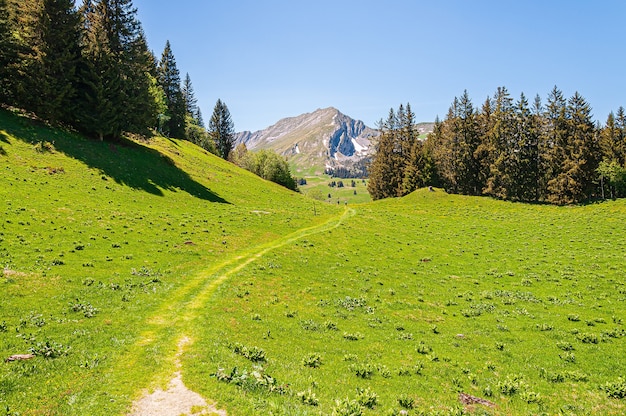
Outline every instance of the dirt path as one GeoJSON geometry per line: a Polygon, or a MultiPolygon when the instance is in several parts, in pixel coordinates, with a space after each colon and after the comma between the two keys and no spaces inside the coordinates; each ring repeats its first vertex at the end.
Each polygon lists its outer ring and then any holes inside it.
{"type": "Polygon", "coordinates": [[[180,357],[184,351],[184,347],[192,341],[186,337],[182,337],[178,344],[178,350],[176,356],[176,364],[177,370],[165,391],[160,389],[146,395],[134,403],[130,416],[153,416],[157,415],[164,416],[197,415],[210,415],[227,416],[226,411],[217,409],[214,405],[208,403],[203,397],[187,388],[184,384],[182,380],[180,357]]]}
{"type": "MultiPolygon", "coordinates": [[[[131,357],[163,335],[164,331],[174,325],[178,328],[177,332],[180,337],[174,359],[175,371],[166,390],[158,389],[151,393],[145,393],[143,397],[134,402],[129,416],[165,416],[196,415],[213,415],[226,416],[226,411],[217,409],[214,405],[208,403],[203,397],[187,388],[182,380],[180,356],[184,353],[185,346],[192,342],[189,336],[189,323],[197,317],[201,308],[206,304],[219,286],[231,276],[240,271],[272,250],[294,242],[305,237],[339,227],[345,219],[355,214],[354,209],[346,209],[342,215],[331,219],[323,224],[302,229],[274,241],[256,247],[209,269],[190,280],[186,285],[176,291],[170,299],[147,323],[147,329],[141,334],[140,339],[127,354],[131,357]]],[[[133,363],[133,359],[126,361],[133,363]]]]}

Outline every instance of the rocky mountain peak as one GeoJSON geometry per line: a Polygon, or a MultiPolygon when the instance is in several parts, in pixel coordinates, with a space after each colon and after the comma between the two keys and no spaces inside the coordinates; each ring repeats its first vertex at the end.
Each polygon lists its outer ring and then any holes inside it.
{"type": "Polygon", "coordinates": [[[294,117],[284,118],[268,128],[255,132],[245,132],[237,133],[236,138],[237,143],[245,143],[249,150],[266,149],[271,149],[289,158],[296,164],[307,167],[316,166],[321,168],[346,167],[361,160],[370,154],[372,138],[377,136],[378,132],[366,126],[362,121],[353,119],[333,107],[329,107],[294,117]]]}

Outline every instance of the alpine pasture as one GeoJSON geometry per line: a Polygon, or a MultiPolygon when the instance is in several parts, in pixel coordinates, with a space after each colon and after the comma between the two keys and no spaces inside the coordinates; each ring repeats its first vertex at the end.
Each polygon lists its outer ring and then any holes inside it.
{"type": "Polygon", "coordinates": [[[3,110],[0,114],[0,358],[0,408],[9,415],[124,415],[145,391],[166,386],[175,371],[179,340],[190,340],[180,357],[185,385],[233,415],[404,414],[623,414],[626,410],[625,312],[626,290],[626,205],[623,200],[569,207],[521,204],[421,190],[402,198],[347,206],[321,203],[262,180],[185,141],[156,138],[149,141],[98,142],[50,128],[3,110]],[[8,356],[31,353],[33,359],[4,362],[8,356]]]}

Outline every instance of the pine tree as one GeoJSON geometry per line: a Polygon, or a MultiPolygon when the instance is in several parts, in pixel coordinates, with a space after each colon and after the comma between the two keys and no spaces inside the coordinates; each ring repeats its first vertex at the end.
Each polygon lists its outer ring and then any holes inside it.
{"type": "Polygon", "coordinates": [[[80,68],[81,90],[83,94],[81,98],[80,126],[88,133],[95,133],[102,139],[106,137],[117,138],[125,131],[140,133],[156,119],[156,105],[151,89],[150,74],[153,64],[140,23],[136,18],[137,10],[133,6],[131,0],[86,0],[81,9],[83,20],[83,61],[80,68]]]}
{"type": "Polygon", "coordinates": [[[615,123],[617,130],[617,137],[615,146],[615,150],[618,162],[623,168],[626,168],[626,112],[623,107],[620,107],[617,112],[615,118],[615,123]]]}
{"type": "Polygon", "coordinates": [[[197,110],[194,116],[194,117],[196,121],[197,125],[204,128],[205,126],[202,114],[200,107],[197,107],[197,110]]]}
{"type": "Polygon", "coordinates": [[[225,103],[224,104],[219,98],[217,101],[211,118],[209,124],[208,132],[214,143],[219,156],[226,160],[228,160],[230,152],[231,152],[234,146],[235,136],[234,138],[235,131],[233,122],[229,111],[225,103]]]}
{"type": "Polygon", "coordinates": [[[540,140],[540,157],[542,176],[542,188],[540,191],[543,198],[554,203],[559,199],[555,194],[559,192],[556,188],[556,177],[562,173],[563,169],[562,165],[566,157],[565,150],[568,144],[567,129],[566,101],[561,91],[555,86],[548,95],[547,103],[544,113],[545,125],[540,140]]]}
{"type": "Polygon", "coordinates": [[[479,130],[473,105],[466,90],[458,101],[457,107],[458,115],[455,119],[452,125],[452,152],[456,157],[456,164],[453,168],[454,181],[456,184],[456,190],[461,193],[471,195],[478,195],[482,192],[483,186],[480,182],[480,162],[476,157],[476,151],[480,143],[479,130]]]}
{"type": "Polygon", "coordinates": [[[0,0],[0,102],[7,103],[13,103],[14,97],[13,91],[14,87],[13,82],[16,77],[14,73],[17,62],[17,42],[13,35],[13,24],[9,7],[7,0],[0,0]]]}
{"type": "Polygon", "coordinates": [[[197,100],[194,91],[190,76],[187,72],[182,86],[182,93],[185,106],[186,113],[190,115],[195,119],[198,109],[197,104],[197,100]]]}
{"type": "Polygon", "coordinates": [[[185,119],[186,111],[184,97],[181,88],[181,82],[179,73],[169,40],[166,43],[161,59],[158,66],[158,80],[165,93],[169,120],[166,124],[164,131],[172,137],[185,138],[185,119]]]}
{"type": "Polygon", "coordinates": [[[73,122],[75,118],[77,87],[77,70],[81,54],[80,41],[80,17],[75,9],[73,0],[43,0],[41,9],[37,20],[36,39],[32,39],[32,44],[40,53],[37,59],[32,62],[28,79],[28,91],[32,91],[32,110],[42,117],[53,122],[58,121],[73,122]]]}
{"type": "Polygon", "coordinates": [[[489,132],[486,140],[489,142],[489,160],[491,160],[489,177],[488,177],[484,193],[503,199],[509,199],[511,192],[513,186],[516,160],[518,148],[515,138],[514,125],[514,116],[513,101],[505,87],[499,87],[494,98],[495,106],[493,114],[493,127],[489,132]]]}
{"type": "Polygon", "coordinates": [[[399,196],[399,190],[402,186],[401,175],[397,174],[402,171],[401,166],[401,162],[392,131],[384,131],[377,139],[375,146],[375,152],[369,170],[369,180],[367,186],[368,191],[373,200],[399,196]]]}
{"type": "Polygon", "coordinates": [[[599,145],[596,130],[592,119],[590,106],[578,92],[568,100],[565,115],[564,132],[556,149],[559,156],[559,163],[554,174],[548,183],[548,200],[553,203],[564,204],[579,203],[591,197],[594,191],[594,181],[599,163],[599,145]]]}
{"type": "Polygon", "coordinates": [[[9,84],[11,90],[12,100],[12,104],[30,111],[34,111],[35,103],[35,99],[32,82],[37,76],[33,74],[38,66],[37,64],[41,59],[41,38],[38,24],[41,13],[42,5],[41,1],[35,0],[23,0],[18,2],[13,2],[11,7],[12,15],[12,27],[20,34],[14,38],[15,40],[16,54],[13,66],[8,68],[11,78],[9,84]]]}

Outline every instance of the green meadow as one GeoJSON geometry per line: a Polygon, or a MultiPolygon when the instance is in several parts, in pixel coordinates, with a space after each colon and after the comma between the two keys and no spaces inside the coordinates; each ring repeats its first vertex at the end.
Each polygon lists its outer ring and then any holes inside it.
{"type": "Polygon", "coordinates": [[[300,191],[311,198],[331,204],[340,205],[350,204],[371,202],[372,200],[367,190],[367,180],[359,179],[347,179],[333,178],[328,175],[322,175],[318,176],[311,176],[305,177],[307,185],[299,185],[300,191]],[[343,186],[338,186],[339,182],[343,182],[343,186]],[[334,182],[336,186],[329,186],[334,182]]]}
{"type": "MultiPolygon", "coordinates": [[[[190,339],[181,357],[184,384],[232,415],[427,415],[626,414],[626,226],[626,203],[622,200],[572,207],[520,204],[420,190],[404,198],[364,203],[321,203],[262,180],[184,141],[155,138],[148,142],[101,143],[49,128],[29,119],[0,110],[0,358],[31,352],[36,357],[30,360],[0,363],[0,410],[8,415],[127,415],[133,402],[148,390],[166,386],[176,369],[176,354],[181,338],[190,339]]],[[[365,185],[358,181],[357,193],[366,193],[365,185]]],[[[328,187],[325,179],[309,186],[328,187]]]]}

